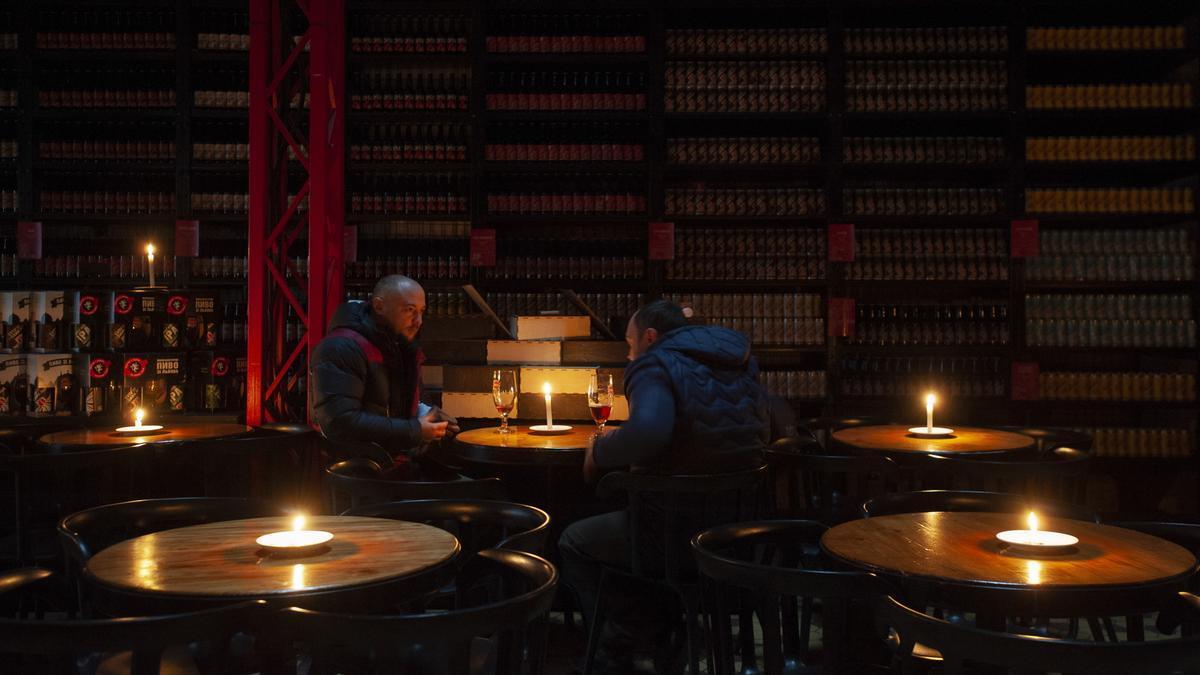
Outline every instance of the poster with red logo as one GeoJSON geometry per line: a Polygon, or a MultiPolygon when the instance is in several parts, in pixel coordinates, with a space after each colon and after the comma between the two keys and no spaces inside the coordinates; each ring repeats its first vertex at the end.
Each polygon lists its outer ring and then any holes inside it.
{"type": "Polygon", "coordinates": [[[855,258],[856,245],[854,224],[840,223],[831,223],[828,227],[828,259],[832,262],[853,262],[855,258]]]}
{"type": "Polygon", "coordinates": [[[175,228],[175,255],[179,257],[194,257],[199,256],[200,241],[198,220],[177,220],[175,228]]]}
{"type": "Polygon", "coordinates": [[[471,229],[470,244],[470,266],[475,267],[493,267],[496,263],[496,230],[491,228],[471,229]]]}
{"type": "Polygon", "coordinates": [[[1039,220],[1012,220],[1011,227],[1010,255],[1014,258],[1024,258],[1038,256],[1040,251],[1039,234],[1039,220]]]}
{"type": "Polygon", "coordinates": [[[183,295],[176,294],[169,297],[166,304],[166,310],[168,314],[177,316],[186,313],[188,306],[188,298],[183,295]]]}
{"type": "Polygon", "coordinates": [[[648,259],[653,260],[673,260],[675,253],[675,224],[671,222],[650,222],[648,228],[648,259]]]}
{"type": "Polygon", "coordinates": [[[42,259],[42,223],[38,221],[18,221],[17,226],[17,258],[22,259],[42,259]]]}
{"type": "Polygon", "coordinates": [[[1015,401],[1034,401],[1040,399],[1040,368],[1038,363],[1014,361],[1011,365],[1011,398],[1015,401]]]}

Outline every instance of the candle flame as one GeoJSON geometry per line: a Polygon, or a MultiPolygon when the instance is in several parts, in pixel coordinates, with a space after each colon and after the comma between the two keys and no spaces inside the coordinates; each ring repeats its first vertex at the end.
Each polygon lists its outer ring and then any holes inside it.
{"type": "Polygon", "coordinates": [[[927,409],[931,409],[935,406],[937,399],[936,395],[933,393],[928,393],[925,398],[925,402],[927,409]]]}
{"type": "Polygon", "coordinates": [[[545,382],[542,387],[543,393],[548,397],[551,393],[551,386],[549,382],[545,382]]]}
{"type": "Polygon", "coordinates": [[[144,410],[139,408],[135,410],[135,427],[141,427],[144,416],[144,410]]]}
{"type": "Polygon", "coordinates": [[[298,532],[303,530],[306,524],[306,519],[304,515],[300,514],[301,515],[296,515],[293,519],[293,530],[298,532]]]}
{"type": "Polygon", "coordinates": [[[1030,511],[1027,517],[1027,521],[1028,529],[1036,532],[1038,529],[1038,519],[1036,515],[1033,511],[1030,511]]]}
{"type": "Polygon", "coordinates": [[[155,252],[155,246],[151,243],[147,243],[145,251],[147,255],[152,257],[155,252]]]}

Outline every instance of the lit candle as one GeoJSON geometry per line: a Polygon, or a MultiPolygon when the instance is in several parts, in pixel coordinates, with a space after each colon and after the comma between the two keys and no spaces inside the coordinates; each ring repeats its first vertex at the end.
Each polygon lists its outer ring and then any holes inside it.
{"type": "Polygon", "coordinates": [[[300,514],[294,517],[293,522],[293,531],[298,532],[302,531],[306,523],[306,519],[304,515],[300,514]]]}
{"type": "Polygon", "coordinates": [[[142,426],[142,421],[144,417],[144,413],[143,409],[138,408],[135,412],[135,427],[140,429],[142,426]]]}
{"type": "Polygon", "coordinates": [[[144,409],[138,408],[134,412],[134,425],[119,427],[115,430],[118,433],[132,435],[145,435],[160,431],[163,427],[161,425],[143,424],[145,417],[144,409]]]}
{"type": "Polygon", "coordinates": [[[319,552],[323,546],[333,539],[332,533],[318,530],[306,530],[307,519],[303,514],[296,514],[291,521],[292,529],[271,533],[257,538],[255,543],[276,555],[290,556],[307,555],[319,552]]]}
{"type": "Polygon", "coordinates": [[[1027,526],[1029,531],[1036,533],[1038,530],[1038,519],[1034,511],[1030,511],[1027,517],[1027,526]]]}
{"type": "Polygon", "coordinates": [[[154,245],[151,243],[147,243],[146,247],[146,251],[149,273],[149,286],[154,288],[155,284],[154,255],[154,245]]]}
{"type": "Polygon", "coordinates": [[[1052,551],[1066,549],[1078,543],[1078,538],[1072,535],[1058,532],[1044,531],[1039,530],[1039,520],[1034,511],[1030,511],[1026,517],[1027,529],[1003,531],[995,535],[999,540],[1018,550],[1027,551],[1052,551]]]}
{"type": "Polygon", "coordinates": [[[925,399],[927,418],[927,433],[932,434],[933,432],[933,411],[936,400],[936,395],[932,393],[928,393],[925,399]]]}
{"type": "Polygon", "coordinates": [[[546,423],[547,431],[553,428],[552,404],[551,391],[551,386],[549,382],[545,382],[543,386],[543,391],[545,399],[546,417],[546,423]]]}

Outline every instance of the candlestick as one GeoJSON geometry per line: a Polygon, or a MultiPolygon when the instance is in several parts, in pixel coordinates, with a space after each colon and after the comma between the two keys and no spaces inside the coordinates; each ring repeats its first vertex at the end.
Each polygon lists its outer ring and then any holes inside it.
{"type": "Polygon", "coordinates": [[[937,427],[933,426],[933,410],[937,399],[935,394],[931,392],[925,396],[926,412],[926,425],[923,427],[913,427],[908,429],[910,434],[921,438],[937,438],[948,437],[953,434],[953,429],[937,427]]]}
{"type": "Polygon", "coordinates": [[[933,434],[933,409],[936,402],[936,396],[931,393],[926,396],[927,428],[927,433],[933,434]]]}
{"type": "Polygon", "coordinates": [[[549,382],[543,384],[543,391],[545,399],[546,417],[546,425],[547,429],[553,429],[552,403],[551,390],[551,386],[549,382]]]}
{"type": "Polygon", "coordinates": [[[149,272],[149,286],[154,288],[155,284],[154,255],[154,246],[151,242],[146,245],[146,250],[149,272]]]}

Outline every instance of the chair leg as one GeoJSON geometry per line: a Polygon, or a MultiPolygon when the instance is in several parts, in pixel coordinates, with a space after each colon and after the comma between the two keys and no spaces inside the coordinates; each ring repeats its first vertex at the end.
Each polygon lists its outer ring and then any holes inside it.
{"type": "Polygon", "coordinates": [[[695,595],[690,593],[685,595],[681,594],[684,602],[686,626],[686,646],[688,653],[689,674],[694,675],[699,675],[700,671],[699,664],[699,632],[696,627],[700,616],[700,609],[695,595]]]}
{"type": "Polygon", "coordinates": [[[603,570],[597,588],[597,595],[594,608],[591,626],[589,626],[588,638],[584,669],[584,675],[591,675],[593,671],[596,652],[598,648],[605,617],[604,588],[608,573],[603,570]]]}

